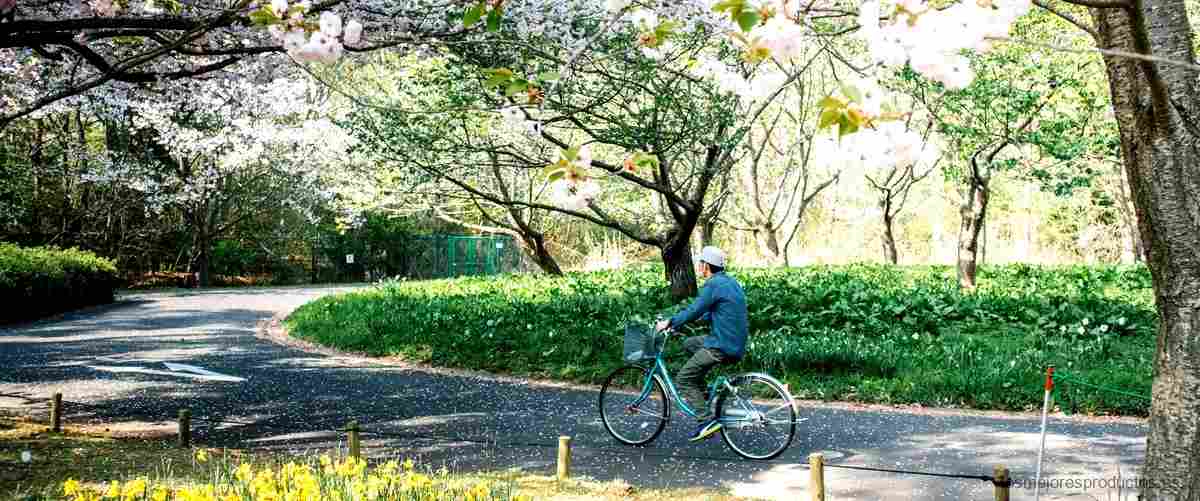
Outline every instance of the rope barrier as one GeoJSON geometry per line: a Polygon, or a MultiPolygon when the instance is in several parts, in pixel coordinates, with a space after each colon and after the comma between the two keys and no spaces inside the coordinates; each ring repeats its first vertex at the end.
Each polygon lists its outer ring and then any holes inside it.
{"type": "Polygon", "coordinates": [[[87,409],[96,409],[101,407],[99,405],[80,402],[71,401],[63,400],[62,402],[65,406],[65,404],[69,404],[87,409]]]}
{"type": "MultiPolygon", "coordinates": [[[[544,448],[558,449],[558,443],[518,442],[503,442],[492,440],[463,437],[440,436],[409,433],[379,431],[364,429],[360,433],[388,438],[438,440],[463,442],[505,448],[523,447],[544,448]]],[[[604,452],[628,456],[638,456],[720,462],[727,463],[741,461],[735,458],[649,452],[645,449],[578,446],[573,446],[573,450],[604,452]]],[[[782,463],[782,460],[762,461],[768,463],[782,463]]]]}
{"type": "Polygon", "coordinates": [[[1055,372],[1053,376],[1055,380],[1092,388],[1136,398],[1146,401],[1152,401],[1151,397],[1121,389],[1112,388],[1088,382],[1077,377],[1069,375],[1060,370],[1055,372]]]}
{"type": "Polygon", "coordinates": [[[978,480],[996,483],[994,477],[986,475],[974,475],[952,474],[943,473],[893,469],[851,465],[826,463],[825,466],[829,468],[835,468],[889,473],[926,476],[946,478],[978,480]]]}

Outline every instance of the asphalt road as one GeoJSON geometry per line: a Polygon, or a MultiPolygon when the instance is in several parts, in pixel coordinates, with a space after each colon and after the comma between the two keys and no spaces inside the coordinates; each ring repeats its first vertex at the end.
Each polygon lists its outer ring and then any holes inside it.
{"type": "MultiPolygon", "coordinates": [[[[195,415],[197,440],[211,446],[277,448],[291,450],[338,447],[345,438],[337,431],[353,420],[382,435],[366,436],[364,447],[370,456],[417,456],[426,464],[460,470],[521,469],[552,473],[558,436],[571,436],[575,445],[573,472],[602,480],[620,478],[636,486],[725,486],[742,495],[778,499],[807,499],[809,453],[823,452],[828,463],[925,472],[988,475],[998,463],[1008,466],[1017,480],[1013,499],[1033,498],[1032,482],[1037,454],[1039,424],[1037,417],[805,403],[796,440],[782,458],[769,462],[741,461],[717,438],[696,445],[685,441],[691,423],[678,415],[656,441],[646,448],[622,447],[608,436],[598,421],[595,389],[417,368],[287,346],[262,335],[265,320],[340,288],[264,288],[123,295],[119,304],[86,310],[43,321],[0,329],[0,412],[43,413],[48,395],[58,390],[68,402],[66,420],[110,424],[137,422],[168,428],[181,407],[195,415]]],[[[1137,420],[1084,420],[1052,416],[1044,470],[1055,484],[1042,489],[1042,499],[1136,499],[1131,489],[1103,488],[1112,478],[1133,479],[1145,449],[1145,426],[1137,420]]],[[[825,474],[830,499],[991,499],[992,484],[983,481],[832,468],[825,474]]]]}

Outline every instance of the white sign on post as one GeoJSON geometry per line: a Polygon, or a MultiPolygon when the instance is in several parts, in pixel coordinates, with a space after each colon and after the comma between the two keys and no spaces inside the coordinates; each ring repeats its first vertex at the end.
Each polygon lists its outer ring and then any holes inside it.
{"type": "Polygon", "coordinates": [[[346,257],[346,263],[349,264],[354,264],[354,255],[352,254],[347,254],[346,257]]]}
{"type": "Polygon", "coordinates": [[[497,242],[495,245],[497,249],[501,249],[504,248],[504,243],[502,242],[497,242]]]}

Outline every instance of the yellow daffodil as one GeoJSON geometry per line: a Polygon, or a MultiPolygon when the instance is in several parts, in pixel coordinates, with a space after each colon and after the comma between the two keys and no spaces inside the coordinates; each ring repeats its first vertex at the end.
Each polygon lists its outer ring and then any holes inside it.
{"type": "Polygon", "coordinates": [[[120,484],[116,481],[112,481],[109,485],[108,489],[104,495],[104,497],[115,498],[120,498],[120,484]]]}
{"type": "Polygon", "coordinates": [[[198,449],[195,453],[195,458],[197,462],[203,463],[207,462],[208,458],[207,452],[203,449],[198,449]]]}
{"type": "Polygon", "coordinates": [[[65,496],[74,496],[80,492],[80,483],[72,478],[68,478],[63,485],[63,492],[65,496]]]}
{"type": "Polygon", "coordinates": [[[143,496],[146,490],[147,483],[145,479],[139,478],[127,482],[122,489],[122,496],[126,501],[130,501],[143,496]]]}
{"type": "Polygon", "coordinates": [[[241,463],[235,471],[235,478],[239,481],[244,483],[249,482],[252,478],[252,469],[250,465],[246,463],[241,463]]]}
{"type": "Polygon", "coordinates": [[[162,486],[157,486],[154,491],[152,498],[151,496],[152,501],[167,501],[169,494],[169,492],[166,487],[162,486]]]}

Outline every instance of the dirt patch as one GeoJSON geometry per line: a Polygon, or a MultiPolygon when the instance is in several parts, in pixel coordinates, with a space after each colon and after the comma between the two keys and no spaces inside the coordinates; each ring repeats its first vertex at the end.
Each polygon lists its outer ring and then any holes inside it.
{"type": "Polygon", "coordinates": [[[33,493],[55,488],[67,478],[101,481],[108,479],[122,479],[151,472],[166,467],[181,469],[190,468],[192,449],[179,449],[167,433],[145,423],[112,423],[101,425],[65,426],[62,433],[53,433],[43,424],[21,419],[0,418],[0,494],[11,496],[26,493],[33,493]]]}

